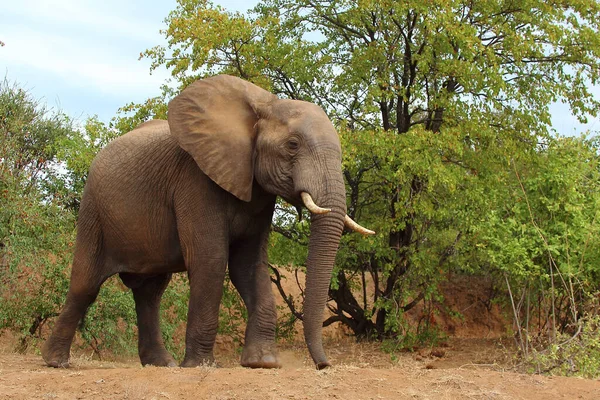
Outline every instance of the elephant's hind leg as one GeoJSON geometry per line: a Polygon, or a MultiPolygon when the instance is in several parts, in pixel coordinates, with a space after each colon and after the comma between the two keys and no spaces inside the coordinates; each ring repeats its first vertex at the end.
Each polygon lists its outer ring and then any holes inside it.
{"type": "Polygon", "coordinates": [[[96,298],[102,284],[108,277],[98,273],[103,267],[102,257],[96,259],[92,253],[88,253],[80,247],[76,252],[73,263],[70,285],[66,301],[51,335],[42,348],[41,352],[44,360],[48,366],[65,368],[69,367],[70,347],[78,325],[84,316],[88,308],[96,298]]]}
{"type": "Polygon", "coordinates": [[[120,276],[123,282],[132,289],[136,307],[138,330],[138,349],[140,360],[143,365],[165,366],[172,367],[178,366],[170,353],[165,348],[160,329],[159,316],[160,300],[171,278],[171,274],[163,274],[150,277],[142,277],[138,275],[122,273],[120,276]]]}

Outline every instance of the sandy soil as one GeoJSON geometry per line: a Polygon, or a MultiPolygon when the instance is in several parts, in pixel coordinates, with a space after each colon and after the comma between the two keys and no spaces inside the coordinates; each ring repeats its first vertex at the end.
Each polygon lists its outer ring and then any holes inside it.
{"type": "Polygon", "coordinates": [[[322,371],[315,371],[301,346],[281,350],[284,367],[278,370],[249,370],[237,366],[233,354],[218,355],[221,368],[207,367],[190,369],[143,367],[134,360],[123,362],[90,361],[80,356],[74,360],[75,367],[68,369],[54,369],[45,367],[40,356],[9,353],[0,354],[0,399],[265,399],[544,399],[600,399],[600,381],[558,377],[549,377],[516,373],[502,366],[507,355],[495,340],[463,339],[450,341],[445,347],[401,354],[393,357],[378,350],[377,346],[365,344],[331,344],[327,349],[335,367],[322,371]]]}
{"type": "MultiPolygon", "coordinates": [[[[14,333],[0,331],[0,399],[133,399],[137,400],[184,399],[466,399],[600,399],[600,380],[544,376],[519,373],[513,364],[512,340],[504,339],[508,324],[503,311],[491,299],[492,287],[489,279],[463,278],[458,277],[445,287],[446,305],[440,306],[434,322],[452,337],[443,346],[392,355],[382,352],[378,344],[355,343],[343,328],[331,326],[325,330],[325,349],[335,366],[321,372],[315,370],[302,339],[300,326],[296,343],[279,349],[283,368],[278,370],[252,370],[240,368],[232,339],[219,336],[217,340],[216,357],[220,367],[206,367],[189,369],[142,367],[136,359],[106,360],[91,360],[92,349],[79,348],[71,360],[73,367],[69,369],[47,368],[39,355],[14,353],[18,340],[14,333]],[[461,312],[462,318],[457,319],[446,313],[447,309],[461,312]]],[[[36,354],[38,342],[27,349],[36,354]]],[[[417,319],[420,311],[416,308],[411,311],[417,319]]]]}

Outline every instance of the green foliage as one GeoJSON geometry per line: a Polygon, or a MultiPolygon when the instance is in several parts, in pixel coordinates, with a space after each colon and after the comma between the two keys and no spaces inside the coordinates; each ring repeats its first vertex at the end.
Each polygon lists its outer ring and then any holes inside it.
{"type": "Polygon", "coordinates": [[[546,147],[538,151],[533,159],[514,159],[497,173],[503,178],[504,188],[490,188],[490,195],[499,199],[501,203],[478,228],[481,240],[479,247],[489,258],[490,263],[498,265],[501,271],[510,273],[513,278],[523,281],[543,277],[546,282],[550,280],[549,271],[553,269],[568,279],[574,279],[586,284],[592,290],[597,287],[593,282],[598,276],[599,247],[597,218],[600,195],[599,176],[598,141],[584,138],[558,138],[549,141],[546,147]]]}
{"type": "Polygon", "coordinates": [[[182,359],[185,351],[185,323],[187,316],[189,297],[189,284],[187,278],[181,274],[175,274],[165,292],[161,301],[161,329],[166,348],[173,354],[180,359],[182,359]]]}
{"type": "Polygon", "coordinates": [[[221,302],[219,317],[219,333],[232,338],[236,346],[241,349],[243,342],[246,323],[248,319],[247,310],[240,295],[227,278],[224,287],[223,295],[221,302]]]}
{"type": "Polygon", "coordinates": [[[103,284],[97,299],[90,307],[87,312],[84,320],[80,327],[80,334],[83,341],[91,346],[97,356],[101,358],[108,352],[124,355],[133,355],[137,353],[136,332],[136,322],[135,305],[131,291],[123,285],[117,277],[113,276],[103,284]]]}
{"type": "Polygon", "coordinates": [[[163,86],[163,92],[161,96],[148,99],[145,103],[139,104],[130,103],[120,108],[116,116],[112,120],[110,126],[120,134],[124,134],[134,129],[142,123],[152,119],[167,119],[167,103],[165,99],[173,92],[166,86],[163,86]]]}
{"type": "Polygon", "coordinates": [[[495,199],[496,205],[477,228],[474,244],[483,267],[500,277],[507,286],[517,342],[524,357],[529,358],[540,345],[556,346],[570,332],[585,321],[584,315],[597,306],[598,281],[600,272],[599,261],[598,223],[600,191],[599,148],[597,139],[560,137],[551,140],[536,152],[534,157],[516,157],[497,171],[499,186],[489,188],[488,196],[495,199]]]}
{"type": "Polygon", "coordinates": [[[531,368],[532,372],[581,377],[591,379],[597,379],[600,375],[600,316],[594,315],[580,320],[577,332],[573,335],[561,334],[543,350],[533,350],[531,356],[526,360],[531,368]]]}
{"type": "Polygon", "coordinates": [[[57,304],[62,300],[68,285],[65,270],[69,263],[75,220],[72,214],[64,212],[48,185],[57,178],[57,160],[61,140],[72,131],[69,119],[61,113],[52,112],[36,101],[24,90],[5,80],[0,85],[0,176],[0,254],[3,261],[0,265],[0,328],[13,328],[23,334],[22,348],[27,346],[27,337],[38,334],[46,321],[57,314],[57,304]]]}
{"type": "Polygon", "coordinates": [[[3,225],[3,239],[6,264],[4,268],[0,268],[0,328],[9,328],[19,331],[23,338],[22,344],[26,346],[26,338],[30,336],[39,336],[41,328],[48,319],[57,315],[59,305],[64,299],[68,285],[68,276],[66,272],[70,260],[74,226],[74,219],[53,204],[42,206],[34,199],[15,196],[9,192],[3,198],[1,212],[4,220],[10,219],[10,225],[3,225]]]}

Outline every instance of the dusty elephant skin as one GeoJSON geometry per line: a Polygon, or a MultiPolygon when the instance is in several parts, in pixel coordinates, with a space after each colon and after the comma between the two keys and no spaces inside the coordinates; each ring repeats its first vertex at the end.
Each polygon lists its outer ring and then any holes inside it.
{"type": "Polygon", "coordinates": [[[159,302],[172,273],[187,271],[190,288],[185,357],[181,365],[190,368],[212,360],[223,281],[228,267],[231,280],[245,302],[249,315],[241,364],[248,367],[274,368],[280,366],[275,343],[276,310],[267,268],[266,247],[276,196],[280,196],[298,208],[305,204],[312,212],[304,319],[306,340],[310,353],[318,369],[329,365],[321,343],[321,325],[331,272],[344,224],[368,234],[346,216],[345,191],[341,168],[341,150],[338,136],[323,110],[311,103],[280,99],[259,87],[235,77],[221,75],[195,82],[169,103],[168,121],[158,120],[149,121],[111,143],[99,153],[91,166],[81,205],[70,286],[66,302],[51,336],[42,349],[43,358],[50,367],[68,367],[71,343],[78,323],[108,277],[117,274],[134,293],[139,331],[139,357],[143,365],[176,366],[175,361],[165,348],[159,328],[159,302]]]}

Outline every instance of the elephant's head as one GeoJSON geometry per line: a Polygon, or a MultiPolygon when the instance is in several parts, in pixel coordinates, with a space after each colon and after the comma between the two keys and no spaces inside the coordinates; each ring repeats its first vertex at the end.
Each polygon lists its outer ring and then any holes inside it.
{"type": "Polygon", "coordinates": [[[344,224],[363,233],[372,233],[355,223],[346,214],[346,197],[341,165],[341,148],[338,135],[324,111],[314,104],[295,100],[284,100],[244,80],[226,75],[220,75],[195,82],[170,102],[168,117],[171,133],[208,176],[221,187],[243,201],[251,201],[254,180],[268,192],[280,196],[296,206],[305,205],[311,212],[311,232],[307,265],[306,295],[304,306],[304,328],[306,341],[312,357],[319,369],[329,365],[323,350],[321,335],[323,312],[327,298],[331,273],[344,224]]]}

